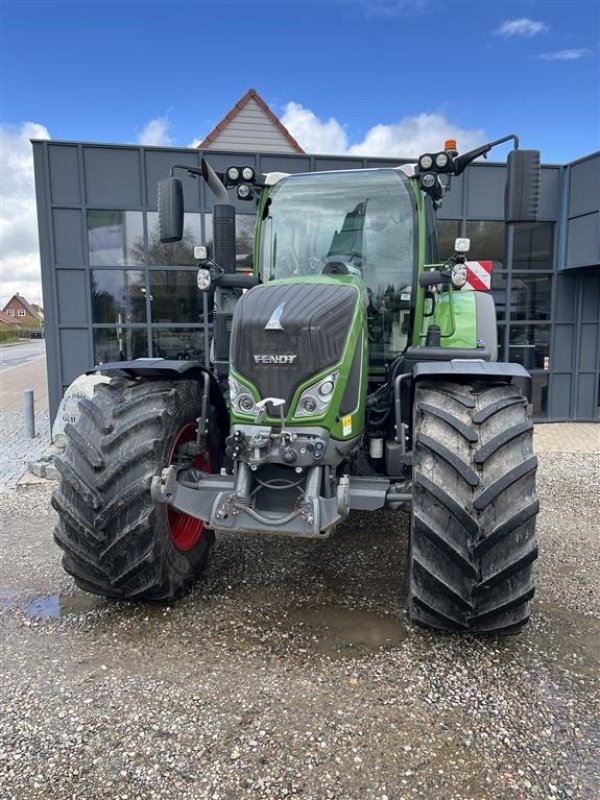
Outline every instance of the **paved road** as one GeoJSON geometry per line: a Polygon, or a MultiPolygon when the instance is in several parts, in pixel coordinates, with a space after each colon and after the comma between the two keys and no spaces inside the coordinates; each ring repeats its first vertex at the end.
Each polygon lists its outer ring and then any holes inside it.
{"type": "Polygon", "coordinates": [[[40,358],[45,357],[45,340],[34,340],[12,345],[0,345],[0,371],[2,371],[24,365],[40,358]]]}

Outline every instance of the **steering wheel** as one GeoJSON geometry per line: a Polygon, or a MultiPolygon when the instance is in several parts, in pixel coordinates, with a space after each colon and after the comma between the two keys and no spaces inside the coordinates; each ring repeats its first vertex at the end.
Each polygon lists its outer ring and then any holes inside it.
{"type": "Polygon", "coordinates": [[[324,265],[322,270],[322,274],[337,275],[348,275],[349,271],[347,265],[340,261],[331,261],[324,265]]]}

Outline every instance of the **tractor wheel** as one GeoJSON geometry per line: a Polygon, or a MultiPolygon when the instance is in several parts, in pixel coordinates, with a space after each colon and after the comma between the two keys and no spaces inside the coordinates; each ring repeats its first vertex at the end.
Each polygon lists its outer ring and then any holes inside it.
{"type": "Polygon", "coordinates": [[[80,400],[80,414],[76,424],[65,426],[69,441],[64,455],[55,462],[62,479],[51,501],[60,518],[53,537],[63,552],[63,565],[79,587],[89,592],[116,599],[160,601],[175,598],[185,593],[197,579],[206,563],[214,534],[205,528],[203,522],[153,500],[150,491],[151,480],[166,466],[176,461],[207,471],[219,471],[221,449],[213,414],[209,413],[208,447],[203,456],[185,456],[181,446],[196,439],[196,422],[201,406],[201,388],[195,381],[153,382],[116,378],[109,383],[97,385],[93,399],[80,400]]]}
{"type": "Polygon", "coordinates": [[[514,633],[528,621],[528,604],[534,593],[532,565],[538,554],[534,524],[539,507],[535,486],[537,462],[532,449],[532,423],[527,414],[526,401],[517,387],[501,383],[472,385],[440,382],[417,383],[415,394],[413,460],[413,502],[409,560],[409,614],[413,622],[436,629],[477,633],[514,633]]]}

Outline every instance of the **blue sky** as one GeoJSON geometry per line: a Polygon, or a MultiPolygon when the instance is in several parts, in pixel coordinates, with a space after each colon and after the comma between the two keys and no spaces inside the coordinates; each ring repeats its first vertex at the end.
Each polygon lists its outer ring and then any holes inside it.
{"type": "Polygon", "coordinates": [[[67,140],[188,145],[203,138],[245,92],[253,86],[308,151],[411,155],[454,134],[462,150],[514,131],[521,137],[522,146],[540,149],[545,163],[564,163],[597,150],[600,144],[599,99],[599,53],[600,5],[594,0],[562,2],[445,2],[438,0],[327,0],[280,2],[112,2],[0,0],[2,158],[3,298],[15,281],[36,280],[35,217],[31,210],[31,174],[28,139],[35,135],[67,140]]]}

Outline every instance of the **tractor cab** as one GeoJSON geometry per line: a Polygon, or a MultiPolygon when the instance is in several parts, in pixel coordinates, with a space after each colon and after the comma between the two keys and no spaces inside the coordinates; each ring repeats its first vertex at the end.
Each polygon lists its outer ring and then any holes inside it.
{"type": "Polygon", "coordinates": [[[359,278],[363,288],[367,322],[370,371],[381,369],[400,355],[408,345],[411,296],[417,261],[417,212],[415,196],[404,173],[398,169],[312,173],[287,176],[274,185],[261,203],[258,217],[256,250],[259,276],[263,283],[298,279],[308,282],[321,275],[359,278]]]}

